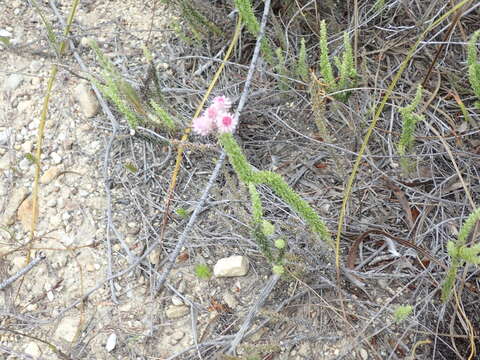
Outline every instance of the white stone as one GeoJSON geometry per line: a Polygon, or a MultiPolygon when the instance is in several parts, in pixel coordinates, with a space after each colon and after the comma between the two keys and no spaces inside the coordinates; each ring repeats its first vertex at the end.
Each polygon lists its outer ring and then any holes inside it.
{"type": "Polygon", "coordinates": [[[6,145],[8,142],[9,137],[10,139],[11,134],[11,130],[9,129],[5,129],[4,131],[0,132],[0,145],[6,145]]]}
{"type": "Polygon", "coordinates": [[[249,264],[248,259],[244,256],[240,256],[232,256],[227,258],[223,258],[218,261],[214,267],[214,275],[217,277],[226,277],[243,276],[247,274],[249,268],[249,264]]]}
{"type": "Polygon", "coordinates": [[[31,153],[31,152],[33,148],[33,141],[25,141],[21,146],[22,151],[25,153],[31,153]]]}
{"type": "Polygon", "coordinates": [[[50,302],[53,302],[54,298],[54,295],[52,291],[48,291],[47,293],[47,297],[50,302]]]}
{"type": "Polygon", "coordinates": [[[184,316],[190,312],[189,307],[184,305],[178,305],[180,306],[175,305],[171,305],[166,308],[165,313],[168,319],[175,319],[180,318],[184,316]]]}
{"type": "Polygon", "coordinates": [[[184,305],[184,304],[183,300],[179,297],[180,296],[174,295],[171,300],[174,306],[175,305],[179,306],[180,305],[184,305]]]}
{"type": "Polygon", "coordinates": [[[41,184],[48,184],[58,176],[62,170],[62,168],[58,166],[52,166],[44,172],[45,173],[41,176],[40,181],[41,184]]]}
{"type": "Polygon", "coordinates": [[[58,154],[56,152],[52,152],[50,155],[51,159],[53,164],[56,165],[60,164],[62,161],[62,157],[58,154]]]}
{"type": "Polygon", "coordinates": [[[25,353],[36,359],[37,358],[39,358],[42,354],[41,350],[37,343],[33,342],[30,342],[25,346],[24,351],[25,353]]]}
{"type": "Polygon", "coordinates": [[[80,106],[82,112],[86,118],[90,118],[96,115],[99,109],[99,104],[97,99],[93,93],[90,87],[86,82],[82,81],[75,87],[74,92],[75,97],[80,106]]]}
{"type": "Polygon", "coordinates": [[[69,316],[67,316],[61,320],[55,332],[55,336],[64,340],[71,343],[75,338],[79,324],[79,319],[75,317],[69,316]]]}
{"type": "Polygon", "coordinates": [[[8,31],[5,29],[0,29],[0,37],[12,38],[10,37],[12,37],[12,33],[8,31]]]}
{"type": "Polygon", "coordinates": [[[28,189],[24,187],[15,188],[13,193],[9,200],[4,212],[2,219],[2,223],[6,225],[11,225],[14,223],[17,210],[23,201],[29,193],[28,189]]]}
{"type": "Polygon", "coordinates": [[[10,156],[8,152],[4,154],[0,160],[0,170],[5,170],[9,168],[10,166],[10,156]]]}
{"type": "Polygon", "coordinates": [[[365,349],[361,348],[360,347],[359,353],[362,359],[364,360],[368,360],[369,356],[368,358],[368,353],[365,349]]]}
{"type": "Polygon", "coordinates": [[[29,169],[32,164],[27,158],[23,158],[19,163],[19,165],[20,169],[25,170],[29,169]]]}
{"type": "Polygon", "coordinates": [[[5,92],[12,91],[19,87],[20,85],[23,81],[23,76],[19,74],[12,74],[6,78],[3,85],[3,89],[5,92]]]}
{"type": "Polygon", "coordinates": [[[232,309],[234,309],[238,306],[238,302],[232,294],[227,292],[223,297],[223,301],[232,309]]]}
{"type": "Polygon", "coordinates": [[[105,347],[107,351],[107,352],[111,352],[115,347],[116,345],[117,337],[115,333],[111,333],[113,334],[110,334],[107,340],[105,347]]]}

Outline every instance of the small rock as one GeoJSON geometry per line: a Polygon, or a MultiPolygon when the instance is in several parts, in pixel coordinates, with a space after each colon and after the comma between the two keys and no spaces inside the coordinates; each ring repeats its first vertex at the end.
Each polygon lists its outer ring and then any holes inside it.
{"type": "Polygon", "coordinates": [[[69,139],[67,139],[62,142],[62,146],[64,150],[71,150],[73,145],[73,141],[69,139]]]}
{"type": "Polygon", "coordinates": [[[368,353],[365,349],[361,348],[360,347],[359,353],[362,359],[364,360],[368,360],[369,356],[368,358],[368,353]]]}
{"type": "Polygon", "coordinates": [[[23,76],[19,74],[12,74],[6,78],[3,85],[3,90],[6,92],[12,91],[18,88],[23,81],[23,76]]]}
{"type": "Polygon", "coordinates": [[[25,346],[24,351],[25,353],[36,359],[37,358],[39,358],[42,354],[41,350],[37,343],[33,342],[30,342],[25,346]]]}
{"type": "Polygon", "coordinates": [[[54,298],[54,295],[52,291],[48,291],[47,293],[47,297],[50,302],[53,302],[54,298]]]}
{"type": "Polygon", "coordinates": [[[40,183],[43,184],[48,184],[57,177],[62,170],[61,167],[57,166],[53,166],[46,170],[45,173],[41,176],[40,181],[40,183]]]}
{"type": "Polygon", "coordinates": [[[29,169],[31,165],[33,165],[30,160],[26,159],[28,158],[24,158],[19,162],[18,166],[19,164],[20,169],[25,170],[29,169]]]}
{"type": "Polygon", "coordinates": [[[214,275],[217,277],[226,277],[243,276],[247,274],[249,268],[249,264],[248,259],[244,256],[232,256],[230,257],[221,259],[215,264],[214,269],[214,275]]]}
{"type": "Polygon", "coordinates": [[[156,247],[148,256],[149,262],[153,264],[155,264],[159,263],[160,259],[160,250],[157,248],[156,247]]]}
{"type": "Polygon", "coordinates": [[[6,225],[12,225],[15,221],[15,215],[19,207],[22,203],[29,193],[28,189],[24,187],[18,187],[20,188],[15,188],[13,193],[9,200],[4,212],[2,219],[2,223],[6,225]]]}
{"type": "Polygon", "coordinates": [[[6,129],[0,132],[0,145],[7,145],[8,141],[8,140],[11,136],[11,131],[10,129],[6,129]]]}
{"type": "Polygon", "coordinates": [[[30,230],[33,218],[33,200],[31,196],[30,196],[24,200],[19,207],[17,213],[17,215],[25,231],[29,231],[30,230]]]}
{"type": "Polygon", "coordinates": [[[175,319],[180,318],[184,316],[190,312],[189,307],[184,305],[171,305],[166,308],[165,313],[168,319],[175,319]]]}
{"type": "Polygon", "coordinates": [[[54,228],[58,228],[62,223],[61,215],[57,214],[53,216],[52,215],[49,219],[49,222],[50,226],[54,228]]]}
{"type": "Polygon", "coordinates": [[[99,105],[98,101],[89,86],[86,82],[82,81],[75,87],[74,92],[75,97],[78,102],[80,106],[81,110],[86,118],[90,118],[96,115],[99,109],[99,105]]]}
{"type": "Polygon", "coordinates": [[[174,305],[178,306],[183,305],[184,305],[184,304],[183,300],[179,297],[180,296],[174,295],[171,300],[173,304],[174,305]]]}
{"type": "Polygon", "coordinates": [[[169,341],[170,345],[174,345],[178,343],[184,336],[185,334],[183,331],[179,330],[175,330],[171,336],[170,335],[169,341]]]}
{"type": "Polygon", "coordinates": [[[111,333],[113,334],[110,334],[107,340],[105,347],[107,351],[107,352],[111,352],[115,347],[116,345],[117,337],[115,333],[111,333]]]}
{"type": "Polygon", "coordinates": [[[12,33],[8,31],[5,29],[0,29],[0,37],[12,38],[10,37],[12,37],[12,33]]]}
{"type": "Polygon", "coordinates": [[[55,165],[59,165],[62,161],[62,157],[58,154],[56,152],[52,152],[50,155],[52,162],[55,165]]]}
{"type": "Polygon", "coordinates": [[[30,70],[35,73],[40,71],[41,70],[43,66],[42,61],[38,60],[33,60],[32,62],[31,60],[29,67],[30,65],[30,70]]]}
{"type": "Polygon", "coordinates": [[[72,342],[75,338],[75,337],[79,323],[79,319],[75,317],[70,316],[66,316],[68,317],[63,318],[57,328],[55,332],[55,336],[60,338],[68,342],[72,342]]]}
{"type": "Polygon", "coordinates": [[[80,45],[85,48],[89,48],[90,46],[90,41],[91,43],[92,39],[87,37],[82,37],[80,40],[80,45]]]}
{"type": "Polygon", "coordinates": [[[227,293],[223,295],[223,300],[231,309],[235,309],[238,305],[238,302],[232,294],[228,293],[227,293]]]}
{"type": "Polygon", "coordinates": [[[23,113],[24,112],[32,106],[32,102],[28,100],[24,101],[20,101],[17,106],[17,109],[19,113],[23,113]]]}
{"type": "Polygon", "coordinates": [[[31,141],[25,141],[21,146],[21,150],[25,153],[31,153],[33,148],[33,142],[31,141]]]}
{"type": "Polygon", "coordinates": [[[0,170],[5,170],[9,168],[10,166],[10,155],[8,152],[4,154],[0,160],[0,170]]]}

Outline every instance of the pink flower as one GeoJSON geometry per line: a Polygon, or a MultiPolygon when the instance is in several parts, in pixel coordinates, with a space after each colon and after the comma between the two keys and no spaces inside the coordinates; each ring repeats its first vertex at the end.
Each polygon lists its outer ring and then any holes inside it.
{"type": "Polygon", "coordinates": [[[194,119],[192,124],[192,128],[195,133],[204,136],[209,135],[215,128],[215,123],[214,119],[212,119],[204,114],[203,115],[199,117],[194,119]]]}
{"type": "Polygon", "coordinates": [[[232,133],[236,125],[236,122],[232,114],[228,113],[224,113],[217,117],[216,121],[216,125],[218,129],[219,133],[232,133]]]}
{"type": "Polygon", "coordinates": [[[223,112],[221,108],[220,108],[214,104],[212,105],[205,110],[204,116],[206,116],[210,119],[214,121],[215,121],[216,118],[223,112]]]}
{"type": "Polygon", "coordinates": [[[230,98],[223,96],[218,96],[213,99],[213,105],[217,107],[220,110],[227,111],[231,108],[232,102],[230,98]]]}

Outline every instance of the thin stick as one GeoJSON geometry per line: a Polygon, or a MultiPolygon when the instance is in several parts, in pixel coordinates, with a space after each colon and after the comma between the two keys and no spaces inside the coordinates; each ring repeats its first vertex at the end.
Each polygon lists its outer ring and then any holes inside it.
{"type": "Polygon", "coordinates": [[[40,252],[36,258],[34,259],[23,268],[21,269],[15,274],[1,283],[0,284],[0,290],[2,290],[13,283],[14,282],[21,277],[31,270],[47,257],[46,256],[43,252],[40,252]]]}
{"type": "MultiPolygon", "coordinates": [[[[171,254],[165,270],[163,272],[155,287],[155,292],[159,292],[168,275],[172,269],[179,254],[186,240],[187,235],[193,226],[199,213],[200,213],[207,198],[210,190],[219,174],[226,157],[225,151],[222,151],[221,155],[205,189],[195,209],[179,239],[175,248],[171,254]]],[[[250,65],[243,91],[239,101],[239,104],[234,115],[235,121],[238,125],[238,118],[243,109],[247,100],[250,87],[256,67],[260,52],[261,40],[264,34],[268,12],[270,5],[270,0],[265,0],[264,13],[262,18],[260,30],[257,39],[256,44],[250,65]]]]}

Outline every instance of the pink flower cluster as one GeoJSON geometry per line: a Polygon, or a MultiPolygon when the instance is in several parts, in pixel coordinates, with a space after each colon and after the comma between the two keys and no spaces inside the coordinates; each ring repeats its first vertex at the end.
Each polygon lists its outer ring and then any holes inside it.
{"type": "Polygon", "coordinates": [[[200,117],[193,119],[192,128],[195,133],[204,136],[208,135],[215,131],[222,133],[234,132],[233,131],[236,125],[236,122],[233,115],[229,111],[231,107],[231,100],[227,97],[224,96],[214,97],[212,104],[204,111],[200,117]]]}

